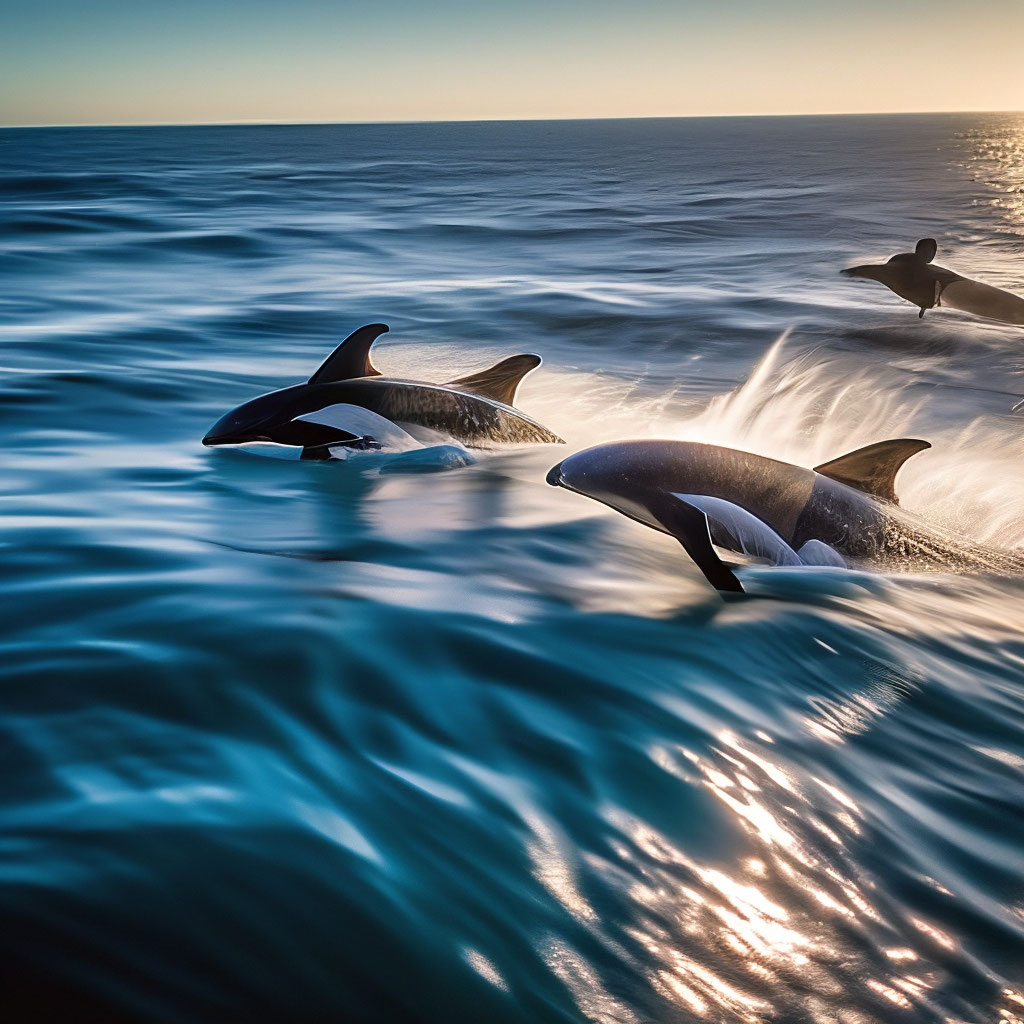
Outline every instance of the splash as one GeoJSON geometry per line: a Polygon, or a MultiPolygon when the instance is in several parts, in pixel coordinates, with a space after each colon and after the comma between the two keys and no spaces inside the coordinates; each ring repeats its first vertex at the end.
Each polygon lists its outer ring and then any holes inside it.
{"type": "Polygon", "coordinates": [[[901,474],[898,488],[903,505],[940,525],[1002,549],[1024,544],[1024,476],[1019,472],[1024,456],[1024,431],[1008,432],[1006,414],[975,416],[965,424],[946,422],[936,413],[934,389],[923,389],[890,365],[816,347],[786,359],[787,331],[772,346],[747,380],[732,393],[712,399],[707,408],[682,426],[680,437],[741,448],[810,467],[873,442],[896,437],[924,437],[934,448],[912,459],[901,474]]]}
{"type": "Polygon", "coordinates": [[[959,409],[947,396],[968,388],[967,375],[954,365],[939,383],[929,359],[867,357],[862,350],[851,351],[787,330],[771,345],[747,378],[733,390],[706,400],[671,389],[659,396],[638,394],[639,386],[605,378],[560,375],[562,404],[539,409],[577,446],[626,437],[675,438],[742,449],[810,468],[866,445],[890,438],[921,437],[934,447],[908,461],[897,481],[901,504],[936,525],[995,548],[1012,549],[1024,544],[1024,431],[1005,400],[980,416],[974,409],[965,421],[956,419],[959,409]]]}

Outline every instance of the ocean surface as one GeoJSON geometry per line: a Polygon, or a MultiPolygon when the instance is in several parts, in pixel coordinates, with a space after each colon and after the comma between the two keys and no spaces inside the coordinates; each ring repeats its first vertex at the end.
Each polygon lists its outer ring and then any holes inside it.
{"type": "Polygon", "coordinates": [[[837,271],[937,238],[939,263],[992,284],[1024,292],[1024,114],[524,123],[0,130],[0,1013],[5,1021],[731,1022],[994,1022],[1024,1018],[1024,579],[948,574],[894,575],[829,568],[740,570],[750,597],[724,602],[672,540],[543,480],[550,465],[597,440],[672,436],[729,445],[811,466],[885,437],[922,437],[933,444],[900,474],[901,504],[933,524],[1001,549],[1024,547],[1023,331],[939,309],[924,316],[877,284],[847,281],[837,271]],[[373,356],[384,373],[443,382],[520,351],[543,355],[517,403],[568,443],[477,452],[472,466],[430,473],[393,472],[380,454],[317,464],[200,445],[207,428],[237,402],[308,377],[341,338],[371,320],[391,324],[373,356]]]}

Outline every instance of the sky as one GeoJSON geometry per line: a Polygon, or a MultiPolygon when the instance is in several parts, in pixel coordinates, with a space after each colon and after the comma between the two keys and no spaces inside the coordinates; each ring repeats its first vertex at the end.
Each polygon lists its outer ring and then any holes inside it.
{"type": "Polygon", "coordinates": [[[0,125],[149,123],[468,120],[477,119],[983,110],[1024,110],[1024,0],[634,0],[630,3],[603,0],[377,0],[373,2],[156,0],[0,0],[0,125]]]}

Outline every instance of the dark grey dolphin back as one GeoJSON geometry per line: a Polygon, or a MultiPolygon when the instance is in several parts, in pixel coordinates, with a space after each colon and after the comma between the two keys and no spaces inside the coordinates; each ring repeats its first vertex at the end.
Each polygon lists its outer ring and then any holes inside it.
{"type": "MultiPolygon", "coordinates": [[[[343,381],[323,386],[331,390],[319,401],[324,405],[328,402],[347,403],[361,406],[407,429],[420,428],[454,438],[471,447],[485,447],[491,444],[518,443],[565,443],[558,436],[520,411],[490,399],[446,386],[377,376],[343,381]]],[[[410,430],[417,437],[417,429],[410,430]]],[[[431,440],[421,434],[420,439],[431,440]]]]}
{"type": "Polygon", "coordinates": [[[813,486],[813,473],[807,469],[748,452],[693,442],[662,442],[665,461],[660,465],[652,465],[641,478],[657,483],[657,487],[675,493],[684,492],[718,498],[736,504],[767,524],[789,543],[798,519],[813,486]]]}
{"type": "Polygon", "coordinates": [[[327,389],[310,400],[321,409],[332,403],[346,403],[361,406],[395,423],[447,435],[472,446],[484,446],[495,443],[564,443],[560,437],[511,406],[518,386],[524,376],[541,363],[541,357],[531,354],[521,354],[509,357],[486,369],[444,384],[383,377],[370,361],[369,351],[377,337],[389,329],[386,324],[369,324],[355,331],[334,351],[310,379],[309,384],[327,389]]]}

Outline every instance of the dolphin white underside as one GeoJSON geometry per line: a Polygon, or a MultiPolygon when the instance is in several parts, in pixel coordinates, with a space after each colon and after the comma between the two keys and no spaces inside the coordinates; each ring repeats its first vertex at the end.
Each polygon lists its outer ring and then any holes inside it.
{"type": "Polygon", "coordinates": [[[712,524],[719,524],[739,545],[739,553],[750,559],[776,566],[820,566],[847,567],[847,563],[835,549],[819,540],[810,539],[796,551],[772,528],[742,507],[723,499],[705,495],[686,494],[673,492],[673,496],[703,512],[712,524]]]}
{"type": "MultiPolygon", "coordinates": [[[[397,424],[363,407],[345,403],[339,403],[295,417],[295,420],[333,427],[373,443],[366,450],[342,442],[324,445],[324,456],[335,461],[344,461],[358,455],[375,454],[391,456],[385,468],[389,471],[417,472],[465,466],[475,461],[467,450],[443,437],[424,434],[421,441],[397,424]]],[[[270,442],[248,442],[243,447],[279,458],[299,460],[303,453],[303,447],[270,442]]]]}
{"type": "Polygon", "coordinates": [[[425,447],[404,429],[391,421],[363,407],[340,402],[294,418],[299,421],[309,422],[342,430],[359,437],[365,437],[373,440],[383,449],[390,451],[408,451],[425,447]]]}
{"type": "MultiPolygon", "coordinates": [[[[417,429],[418,437],[397,424],[365,408],[347,403],[338,403],[296,418],[298,419],[336,428],[375,441],[374,452],[397,456],[387,464],[386,471],[428,472],[437,469],[457,468],[471,464],[474,460],[466,449],[433,431],[417,429]]],[[[350,447],[342,444],[327,447],[332,459],[344,460],[357,453],[350,447]]]]}

